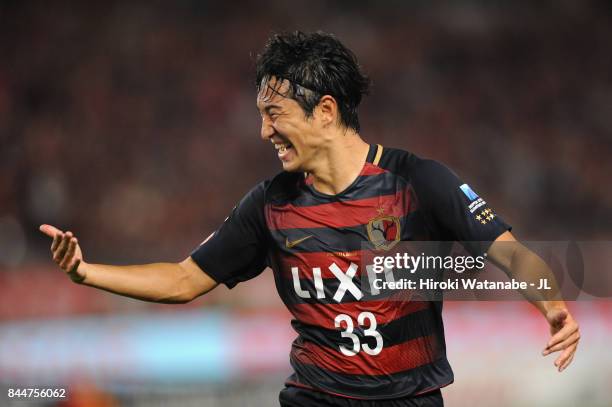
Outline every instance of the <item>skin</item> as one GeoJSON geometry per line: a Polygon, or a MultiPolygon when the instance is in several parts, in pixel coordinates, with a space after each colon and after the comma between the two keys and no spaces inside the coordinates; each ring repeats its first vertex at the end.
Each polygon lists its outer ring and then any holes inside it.
{"type": "Polygon", "coordinates": [[[547,279],[552,289],[548,291],[540,291],[531,287],[521,292],[544,316],[549,325],[551,337],[545,345],[542,355],[547,356],[556,352],[561,352],[553,363],[559,372],[565,370],[573,360],[580,338],[579,326],[569,311],[564,301],[556,299],[559,292],[554,275],[548,266],[542,259],[519,242],[515,238],[510,232],[505,232],[494,241],[488,252],[488,259],[502,269],[511,278],[529,283],[533,281],[537,285],[540,279],[547,279]]]}
{"type": "Polygon", "coordinates": [[[40,226],[40,231],[53,239],[51,250],[53,259],[73,282],[90,286],[108,291],[113,293],[147,301],[166,303],[186,303],[207,292],[214,288],[217,284],[214,280],[201,270],[193,260],[189,257],[178,263],[155,263],[142,265],[124,266],[116,266],[88,263],[84,261],[82,252],[77,238],[70,231],[64,232],[53,226],[44,224],[40,226]]]}
{"type": "MultiPolygon", "coordinates": [[[[296,101],[282,96],[288,87],[287,83],[277,83],[273,77],[269,85],[278,86],[279,94],[267,92],[264,86],[257,98],[257,105],[262,117],[261,138],[276,145],[289,143],[293,146],[280,158],[285,171],[308,172],[313,178],[313,185],[319,192],[332,195],[337,194],[347,188],[359,174],[365,162],[369,147],[356,132],[341,125],[336,100],[327,94],[321,98],[311,116],[307,116],[296,101]]],[[[178,263],[159,263],[129,266],[115,266],[87,263],[84,259],[78,240],[70,231],[65,232],[51,225],[41,225],[40,231],[52,239],[51,250],[53,259],[58,265],[75,283],[87,285],[121,295],[148,301],[170,303],[186,303],[215,288],[217,283],[209,276],[189,257],[178,263]]],[[[580,337],[579,327],[563,301],[555,300],[554,295],[531,289],[522,293],[542,313],[549,325],[551,335],[542,353],[544,356],[560,352],[554,363],[559,371],[563,371],[573,360],[580,337]]],[[[494,262],[510,276],[523,281],[547,278],[556,289],[554,276],[548,267],[539,257],[519,243],[510,232],[505,232],[491,246],[488,252],[488,259],[494,262]]]]}
{"type": "Polygon", "coordinates": [[[353,182],[360,172],[367,157],[369,146],[355,131],[339,124],[338,105],[332,96],[324,95],[310,117],[307,117],[301,107],[295,100],[281,96],[286,93],[290,85],[285,81],[279,85],[274,78],[267,85],[278,88],[278,92],[268,92],[265,83],[257,99],[257,106],[262,118],[261,138],[274,144],[290,142],[293,146],[286,158],[281,160],[284,170],[292,172],[308,172],[313,178],[313,186],[320,192],[332,195],[341,192],[353,182]]]}

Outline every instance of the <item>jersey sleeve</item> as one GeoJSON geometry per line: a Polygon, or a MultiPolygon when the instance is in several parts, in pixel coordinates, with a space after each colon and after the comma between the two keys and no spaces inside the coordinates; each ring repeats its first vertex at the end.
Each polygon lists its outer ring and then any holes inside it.
{"type": "Polygon", "coordinates": [[[472,255],[480,255],[486,252],[493,241],[503,233],[512,229],[490,207],[483,198],[479,196],[455,174],[445,166],[433,160],[421,160],[417,167],[412,180],[419,202],[428,215],[435,240],[451,240],[460,242],[472,255]]]}
{"type": "Polygon", "coordinates": [[[264,216],[265,188],[265,183],[261,183],[244,196],[219,228],[191,253],[191,257],[201,269],[218,283],[223,283],[230,289],[240,282],[253,278],[260,274],[266,267],[268,235],[264,216]]]}

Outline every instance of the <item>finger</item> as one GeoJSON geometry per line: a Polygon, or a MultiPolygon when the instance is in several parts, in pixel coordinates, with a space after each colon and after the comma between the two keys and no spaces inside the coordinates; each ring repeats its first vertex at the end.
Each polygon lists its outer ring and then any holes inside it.
{"type": "Polygon", "coordinates": [[[53,241],[51,247],[51,252],[55,254],[55,252],[57,249],[63,237],[63,233],[58,233],[53,237],[53,241]]]}
{"type": "Polygon", "coordinates": [[[564,350],[557,358],[554,363],[559,369],[575,351],[577,347],[577,342],[564,350]]]}
{"type": "Polygon", "coordinates": [[[575,352],[577,344],[574,344],[566,349],[555,361],[554,364],[559,370],[575,352]]]}
{"type": "Polygon", "coordinates": [[[66,238],[65,240],[66,234],[62,234],[62,235],[57,237],[58,240],[55,248],[53,250],[52,248],[53,254],[53,259],[55,262],[59,264],[63,256],[64,249],[65,243],[66,238]]]}
{"type": "Polygon", "coordinates": [[[62,260],[60,264],[60,267],[65,270],[69,270],[67,267],[73,260],[77,244],[76,238],[72,237],[74,238],[71,238],[68,244],[68,248],[63,259],[62,260]]]}
{"type": "Polygon", "coordinates": [[[559,368],[559,372],[561,372],[567,368],[571,363],[573,360],[575,356],[575,353],[573,353],[565,363],[559,368]]]}
{"type": "Polygon", "coordinates": [[[579,335],[572,335],[572,336],[561,343],[552,348],[546,349],[542,352],[543,356],[546,356],[553,353],[561,351],[567,348],[575,343],[579,340],[579,335]]]}
{"type": "Polygon", "coordinates": [[[44,224],[39,227],[40,231],[48,236],[53,238],[55,235],[60,234],[63,232],[52,225],[44,224]]]}
{"type": "Polygon", "coordinates": [[[54,254],[54,261],[59,264],[62,260],[68,247],[69,240],[72,237],[69,231],[68,233],[64,234],[61,240],[59,245],[54,254]]]}
{"type": "Polygon", "coordinates": [[[62,259],[66,257],[66,254],[69,248],[71,240],[72,239],[74,235],[69,231],[67,231],[64,235],[63,240],[65,244],[63,248],[62,257],[62,259]]]}
{"type": "Polygon", "coordinates": [[[564,340],[551,347],[547,348],[542,352],[544,356],[548,355],[548,354],[562,350],[566,348],[572,344],[580,339],[580,335],[578,331],[576,331],[573,333],[568,337],[564,340]]]}
{"type": "Polygon", "coordinates": [[[547,349],[552,347],[566,339],[576,331],[578,330],[578,325],[574,322],[568,324],[561,329],[551,337],[546,346],[547,349]]]}

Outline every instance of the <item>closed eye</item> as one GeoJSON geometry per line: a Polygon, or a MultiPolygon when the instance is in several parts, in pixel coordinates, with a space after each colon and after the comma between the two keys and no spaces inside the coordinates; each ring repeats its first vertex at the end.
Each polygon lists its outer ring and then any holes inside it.
{"type": "Polygon", "coordinates": [[[278,117],[280,112],[279,106],[275,105],[265,106],[264,112],[272,118],[278,117]]]}

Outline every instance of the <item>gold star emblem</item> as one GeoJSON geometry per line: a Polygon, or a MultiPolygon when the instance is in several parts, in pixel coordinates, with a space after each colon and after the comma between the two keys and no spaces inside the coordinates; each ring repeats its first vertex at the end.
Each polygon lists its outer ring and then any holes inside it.
{"type": "Polygon", "coordinates": [[[480,221],[481,220],[481,216],[479,214],[478,216],[477,214],[476,219],[480,221]]]}
{"type": "Polygon", "coordinates": [[[486,220],[482,220],[481,222],[483,225],[487,223],[486,220]]]}
{"type": "Polygon", "coordinates": [[[383,215],[385,210],[383,209],[385,208],[381,207],[377,209],[377,211],[379,215],[383,215]]]}

